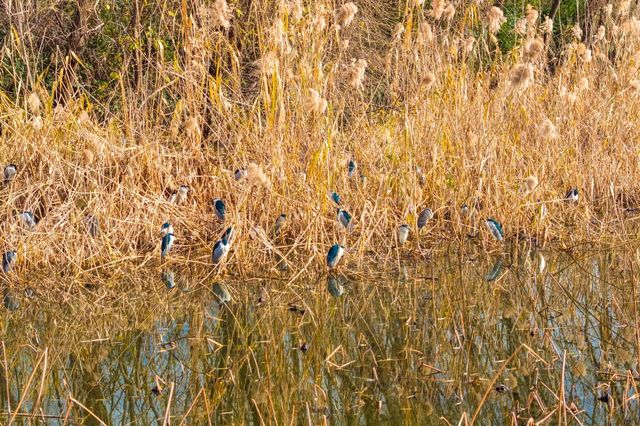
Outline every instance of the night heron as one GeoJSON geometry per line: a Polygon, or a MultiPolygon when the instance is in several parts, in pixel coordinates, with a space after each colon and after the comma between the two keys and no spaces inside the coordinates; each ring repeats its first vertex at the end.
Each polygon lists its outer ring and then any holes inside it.
{"type": "Polygon", "coordinates": [[[227,255],[229,251],[231,243],[231,239],[233,235],[233,230],[230,226],[225,232],[220,240],[217,241],[214,246],[212,252],[212,263],[216,264],[220,263],[227,255]]]}
{"type": "Polygon", "coordinates": [[[23,211],[19,216],[24,225],[28,227],[29,229],[33,229],[36,225],[36,222],[33,213],[30,211],[23,211]]]}
{"type": "Polygon", "coordinates": [[[579,198],[579,192],[577,188],[572,188],[566,193],[565,197],[565,201],[570,202],[578,202],[579,198]]]}
{"type": "Polygon", "coordinates": [[[337,210],[337,220],[341,223],[344,228],[350,231],[351,231],[353,227],[352,224],[351,220],[351,216],[346,210],[339,208],[337,210]]]}
{"type": "Polygon", "coordinates": [[[357,169],[357,166],[354,160],[350,160],[348,166],[348,177],[350,178],[354,176],[357,169]]]}
{"type": "Polygon", "coordinates": [[[283,213],[284,214],[279,215],[275,222],[274,227],[274,235],[279,235],[286,221],[287,216],[283,213]]]}
{"type": "Polygon", "coordinates": [[[343,256],[345,252],[345,248],[338,244],[334,244],[329,250],[327,256],[327,265],[330,270],[336,268],[336,267],[340,260],[343,256]]]}
{"type": "Polygon", "coordinates": [[[503,241],[504,237],[504,232],[502,227],[500,223],[496,220],[492,218],[488,218],[485,222],[486,227],[488,228],[491,234],[495,239],[499,241],[503,241]]]}
{"type": "Polygon", "coordinates": [[[184,203],[187,199],[188,193],[190,189],[188,185],[180,185],[180,186],[176,194],[176,195],[175,201],[177,205],[184,203]]]}
{"type": "Polygon", "coordinates": [[[217,198],[213,200],[213,201],[216,217],[221,221],[225,221],[226,211],[226,207],[224,202],[220,199],[217,198]]]}
{"type": "Polygon", "coordinates": [[[17,173],[17,167],[15,164],[11,163],[11,164],[6,165],[3,172],[4,182],[5,185],[9,184],[9,183],[13,180],[17,173]]]}
{"type": "Polygon", "coordinates": [[[4,253],[2,257],[2,268],[4,273],[6,273],[10,272],[13,268],[16,262],[17,258],[17,253],[15,250],[11,250],[4,253]]]}
{"type": "Polygon", "coordinates": [[[424,227],[427,223],[433,216],[433,211],[429,208],[424,208],[420,213],[418,217],[417,223],[418,229],[420,229],[424,227]]]}
{"type": "Polygon", "coordinates": [[[161,258],[163,259],[167,256],[173,245],[175,241],[175,237],[173,233],[173,229],[170,224],[166,234],[163,237],[161,247],[161,258]]]}
{"type": "Polygon", "coordinates": [[[408,225],[407,224],[403,224],[398,227],[397,232],[397,236],[399,244],[402,245],[407,241],[410,229],[408,225]]]}

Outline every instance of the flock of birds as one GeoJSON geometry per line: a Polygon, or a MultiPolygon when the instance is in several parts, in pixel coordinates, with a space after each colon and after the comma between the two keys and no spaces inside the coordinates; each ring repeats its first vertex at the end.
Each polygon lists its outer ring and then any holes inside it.
{"type": "MultiPolygon", "coordinates": [[[[228,254],[235,235],[233,227],[229,226],[219,240],[214,244],[211,255],[211,260],[214,265],[221,264],[228,254]]],[[[168,255],[176,240],[173,227],[168,220],[161,227],[162,240],[161,245],[161,259],[164,260],[168,255]]],[[[352,217],[349,212],[341,207],[341,196],[336,192],[332,192],[329,197],[336,204],[337,220],[347,231],[351,231],[353,227],[352,217]]],[[[329,270],[335,269],[346,252],[345,246],[335,243],[329,250],[326,257],[326,265],[329,270]]],[[[501,224],[496,219],[489,217],[484,222],[493,238],[502,242],[505,234],[501,224]]],[[[12,270],[17,260],[17,250],[9,250],[2,255],[2,269],[6,274],[12,270]]],[[[179,204],[187,200],[189,189],[188,185],[181,185],[178,190],[170,195],[169,202],[179,204]]],[[[214,199],[212,203],[217,219],[223,223],[226,218],[226,207],[224,201],[220,199],[214,199]]],[[[434,214],[430,208],[424,208],[418,215],[417,224],[418,230],[425,227],[434,214]]],[[[24,211],[18,215],[25,227],[32,229],[37,225],[32,211],[24,211]]],[[[17,166],[13,163],[5,166],[3,172],[5,186],[11,183],[17,173],[17,166]]],[[[402,224],[397,229],[396,235],[399,245],[403,245],[407,241],[410,231],[409,224],[402,224]]],[[[98,232],[98,222],[96,218],[88,215],[85,219],[89,234],[95,236],[98,232]]],[[[564,200],[570,202],[577,202],[579,197],[578,188],[572,188],[566,194],[564,200]]],[[[286,214],[281,214],[276,220],[274,227],[275,235],[279,234],[286,220],[286,214]]],[[[355,177],[357,166],[354,160],[350,160],[348,166],[348,178],[355,177]]],[[[239,169],[234,172],[234,178],[238,181],[247,177],[247,170],[239,169]]],[[[461,207],[461,214],[466,217],[470,214],[470,208],[466,204],[461,207]]],[[[360,177],[364,182],[365,178],[361,171],[360,177]]]]}

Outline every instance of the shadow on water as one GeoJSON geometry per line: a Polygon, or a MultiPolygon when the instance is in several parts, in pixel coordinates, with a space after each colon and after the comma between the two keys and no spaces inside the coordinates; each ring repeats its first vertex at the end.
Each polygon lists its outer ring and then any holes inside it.
{"type": "Polygon", "coordinates": [[[630,282],[635,281],[624,255],[612,253],[578,257],[535,253],[516,259],[501,258],[468,260],[438,258],[420,266],[405,264],[399,270],[358,279],[337,274],[289,283],[279,280],[211,281],[186,271],[162,270],[162,280],[136,278],[129,284],[109,282],[80,287],[64,294],[44,293],[33,283],[30,297],[18,289],[4,288],[2,334],[7,369],[0,369],[0,404],[4,423],[15,414],[20,422],[31,412],[44,423],[87,422],[150,424],[186,419],[187,423],[255,423],[276,419],[299,423],[379,423],[435,423],[444,418],[453,423],[476,414],[479,424],[503,424],[516,417],[523,425],[529,420],[576,418],[587,425],[610,422],[640,423],[636,389],[638,358],[630,282]]]}

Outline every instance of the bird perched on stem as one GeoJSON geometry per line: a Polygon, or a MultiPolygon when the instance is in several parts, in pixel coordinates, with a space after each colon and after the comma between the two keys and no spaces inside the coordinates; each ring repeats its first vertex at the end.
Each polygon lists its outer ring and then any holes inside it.
{"type": "Polygon", "coordinates": [[[495,239],[499,241],[503,241],[504,237],[504,232],[502,227],[500,223],[496,220],[492,218],[488,218],[485,222],[486,227],[488,228],[491,234],[495,239]]]}
{"type": "Polygon", "coordinates": [[[578,188],[571,188],[566,194],[564,200],[568,202],[572,202],[573,203],[578,202],[579,198],[579,193],[578,188]]]}
{"type": "Polygon", "coordinates": [[[351,231],[353,227],[352,224],[351,220],[351,216],[346,210],[339,208],[337,210],[337,220],[341,223],[343,227],[349,231],[351,231]]]}
{"type": "Polygon", "coordinates": [[[273,234],[274,236],[278,236],[282,230],[283,227],[286,221],[287,216],[283,213],[283,214],[279,215],[275,222],[273,230],[273,234]]]}
{"type": "Polygon", "coordinates": [[[424,227],[427,223],[433,216],[433,211],[429,208],[424,208],[420,213],[418,217],[417,223],[418,229],[420,229],[424,227]]]}
{"type": "Polygon", "coordinates": [[[216,216],[220,221],[224,221],[226,216],[226,207],[224,202],[220,199],[217,198],[213,200],[213,203],[216,216]]]}
{"type": "Polygon", "coordinates": [[[167,256],[173,245],[175,241],[175,237],[173,233],[173,227],[169,224],[166,229],[163,224],[163,229],[167,230],[162,239],[161,250],[161,258],[163,259],[167,256]]]}
{"type": "Polygon", "coordinates": [[[327,264],[328,269],[331,270],[336,268],[340,260],[343,256],[345,252],[345,248],[338,244],[334,244],[329,250],[326,258],[327,264]]]}
{"type": "Polygon", "coordinates": [[[233,228],[229,226],[223,235],[221,239],[216,242],[212,250],[212,262],[215,264],[219,264],[227,255],[229,251],[233,234],[233,228]]]}
{"type": "Polygon", "coordinates": [[[407,241],[410,229],[408,225],[407,224],[403,224],[398,227],[397,232],[397,236],[399,244],[400,245],[402,245],[407,241]]]}
{"type": "Polygon", "coordinates": [[[9,273],[13,268],[16,262],[17,258],[17,253],[15,250],[11,250],[4,253],[2,257],[2,268],[4,273],[9,273]]]}
{"type": "Polygon", "coordinates": [[[17,167],[15,164],[11,163],[11,164],[6,165],[3,171],[4,183],[6,185],[8,185],[13,180],[17,173],[17,167]]]}
{"type": "Polygon", "coordinates": [[[188,193],[190,189],[189,186],[183,184],[182,186],[181,184],[176,194],[175,202],[179,205],[185,202],[186,202],[188,193]]]}

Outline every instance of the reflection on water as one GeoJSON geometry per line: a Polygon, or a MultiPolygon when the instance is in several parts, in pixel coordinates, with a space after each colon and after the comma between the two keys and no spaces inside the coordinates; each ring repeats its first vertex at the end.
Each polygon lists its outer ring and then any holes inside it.
{"type": "Polygon", "coordinates": [[[28,284],[35,289],[29,298],[22,289],[4,289],[2,335],[8,368],[0,368],[0,405],[3,424],[15,413],[17,421],[34,412],[41,423],[61,424],[66,415],[72,423],[97,423],[96,417],[108,424],[155,424],[167,421],[192,424],[221,423],[323,423],[441,423],[441,417],[454,424],[477,415],[477,424],[525,423],[529,420],[577,418],[584,424],[638,423],[640,419],[636,397],[637,358],[631,283],[636,278],[622,254],[572,257],[550,253],[498,259],[435,258],[421,265],[408,265],[387,274],[371,273],[369,279],[336,275],[293,280],[267,279],[213,281],[209,275],[191,271],[163,271],[161,284],[153,271],[125,282],[95,281],[91,288],[79,285],[47,293],[34,282],[28,284]],[[177,283],[191,291],[166,291],[177,283]]]}

